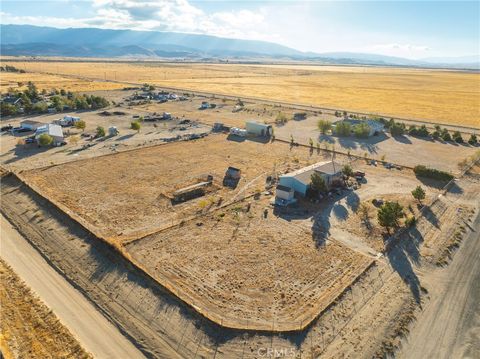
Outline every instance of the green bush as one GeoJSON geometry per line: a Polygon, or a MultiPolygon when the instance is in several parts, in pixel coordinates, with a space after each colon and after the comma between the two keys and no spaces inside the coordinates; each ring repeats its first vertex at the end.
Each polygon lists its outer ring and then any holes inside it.
{"type": "Polygon", "coordinates": [[[393,136],[399,136],[404,134],[405,132],[405,124],[401,123],[394,123],[390,125],[390,132],[392,135],[393,136]]]}
{"type": "Polygon", "coordinates": [[[426,166],[422,165],[418,165],[414,167],[414,172],[416,176],[420,177],[429,178],[442,181],[448,181],[453,180],[454,176],[447,172],[438,170],[437,169],[427,168],[426,166]]]}
{"type": "Polygon", "coordinates": [[[370,128],[367,123],[361,123],[355,126],[353,131],[356,137],[361,138],[366,138],[369,136],[370,132],[370,128]]]}
{"type": "Polygon", "coordinates": [[[416,223],[416,218],[413,216],[409,216],[405,221],[405,226],[409,227],[413,227],[416,223]]]}
{"type": "Polygon", "coordinates": [[[477,137],[475,134],[471,134],[470,139],[469,137],[468,143],[473,146],[474,144],[475,146],[478,142],[477,137]]]}
{"type": "Polygon", "coordinates": [[[337,136],[341,136],[343,137],[350,136],[352,131],[350,123],[342,121],[338,123],[337,123],[334,131],[337,136]]]}
{"type": "Polygon", "coordinates": [[[52,144],[53,142],[53,137],[45,133],[39,136],[38,141],[41,146],[48,146],[52,144]]]}
{"type": "Polygon", "coordinates": [[[459,131],[455,131],[452,137],[455,142],[458,143],[463,143],[464,141],[459,131]]]}
{"type": "Polygon", "coordinates": [[[448,142],[452,141],[452,138],[447,129],[443,129],[441,133],[441,137],[444,141],[448,142]]]}
{"type": "Polygon", "coordinates": [[[332,126],[331,122],[327,120],[321,120],[323,119],[319,120],[317,124],[318,128],[322,134],[326,134],[332,127],[332,126]]]}
{"type": "Polygon", "coordinates": [[[96,136],[99,137],[104,137],[106,133],[105,134],[105,130],[102,126],[98,126],[96,129],[96,136]]]}

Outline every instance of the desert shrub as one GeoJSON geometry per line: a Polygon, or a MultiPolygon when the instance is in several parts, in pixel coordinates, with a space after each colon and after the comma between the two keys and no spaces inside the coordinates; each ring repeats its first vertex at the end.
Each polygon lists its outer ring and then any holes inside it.
{"type": "Polygon", "coordinates": [[[416,218],[413,216],[409,216],[405,221],[405,226],[409,227],[413,227],[416,223],[416,218]]]}
{"type": "Polygon", "coordinates": [[[431,168],[429,168],[423,165],[418,165],[414,167],[414,172],[416,176],[421,177],[434,179],[442,181],[449,181],[453,179],[454,177],[450,173],[431,168]]]}
{"type": "Polygon", "coordinates": [[[287,117],[283,112],[279,112],[275,120],[275,122],[277,125],[280,124],[282,125],[288,122],[288,118],[287,117]]]}
{"type": "Polygon", "coordinates": [[[318,128],[322,134],[326,134],[330,129],[331,131],[332,126],[331,122],[327,120],[322,120],[322,119],[317,122],[317,124],[318,128]]]}

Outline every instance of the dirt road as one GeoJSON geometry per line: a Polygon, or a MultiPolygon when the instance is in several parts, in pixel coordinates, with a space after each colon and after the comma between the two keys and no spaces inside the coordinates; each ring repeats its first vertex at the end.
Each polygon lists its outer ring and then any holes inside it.
{"type": "Polygon", "coordinates": [[[415,325],[398,356],[400,358],[480,358],[480,352],[480,217],[480,213],[471,225],[473,229],[465,239],[450,265],[444,269],[425,276],[421,281],[429,284],[431,301],[427,303],[425,311],[418,317],[415,325]]]}
{"type": "Polygon", "coordinates": [[[1,215],[1,256],[14,270],[40,297],[55,313],[66,327],[71,331],[88,352],[93,354],[95,358],[144,358],[141,352],[127,339],[85,298],[48,264],[38,252],[17,232],[5,218],[1,215]]]}

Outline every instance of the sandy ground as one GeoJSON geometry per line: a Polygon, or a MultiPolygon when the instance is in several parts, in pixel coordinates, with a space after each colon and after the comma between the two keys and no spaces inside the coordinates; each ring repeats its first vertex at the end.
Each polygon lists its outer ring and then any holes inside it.
{"type": "MultiPolygon", "coordinates": [[[[0,259],[0,280],[2,285],[0,291],[1,308],[0,341],[1,358],[43,358],[47,357],[66,358],[93,358],[80,345],[72,334],[60,322],[54,313],[39,299],[4,261],[0,259]]],[[[5,232],[2,231],[2,237],[5,232]]]]}
{"type": "MultiPolygon", "coordinates": [[[[365,139],[358,139],[354,137],[345,138],[325,135],[321,135],[317,127],[317,121],[323,116],[314,116],[302,121],[289,121],[285,126],[275,127],[275,133],[278,138],[289,140],[291,135],[298,143],[308,144],[310,138],[321,143],[321,149],[327,145],[331,148],[333,144],[337,149],[341,149],[363,157],[366,153],[369,158],[380,159],[385,155],[385,160],[398,164],[413,167],[420,164],[443,170],[450,171],[458,173],[458,163],[478,151],[478,147],[466,145],[427,140],[405,135],[406,136],[393,137],[388,134],[383,134],[365,139]]],[[[465,140],[469,139],[463,135],[465,140]]]]}
{"type": "Polygon", "coordinates": [[[115,242],[147,235],[197,213],[201,209],[200,202],[206,199],[201,198],[173,206],[166,195],[177,189],[199,182],[207,175],[213,175],[215,185],[218,189],[209,196],[216,202],[221,199],[224,203],[228,201],[253,180],[259,178],[258,182],[251,184],[245,194],[264,189],[266,174],[280,173],[309,164],[325,160],[322,153],[309,153],[309,149],[301,148],[290,149],[288,145],[276,142],[267,144],[248,140],[239,143],[219,133],[200,140],[172,143],[80,161],[22,173],[26,180],[47,196],[60,203],[84,220],[95,232],[115,242]],[[225,172],[230,165],[242,170],[242,178],[235,191],[221,185],[225,172]]]}
{"type": "MultiPolygon", "coordinates": [[[[231,331],[212,326],[209,322],[198,317],[171,296],[159,289],[127,264],[113,252],[96,241],[60,212],[54,209],[24,187],[18,187],[18,182],[4,179],[2,187],[2,212],[8,214],[9,219],[14,221],[23,234],[35,243],[38,247],[67,278],[72,281],[120,327],[134,337],[143,349],[155,357],[174,357],[176,352],[181,357],[256,358],[265,357],[266,350],[276,350],[303,356],[320,356],[330,358],[370,358],[383,352],[386,338],[397,338],[398,332],[396,324],[405,314],[405,305],[410,306],[415,293],[421,292],[417,274],[413,277],[412,266],[419,264],[414,248],[407,250],[401,247],[393,252],[391,256],[379,259],[377,266],[352,286],[351,290],[318,319],[306,331],[279,336],[231,331]]],[[[457,198],[466,205],[478,205],[478,198],[473,195],[478,187],[476,183],[467,186],[460,182],[455,194],[448,193],[448,198],[457,198]]],[[[433,225],[421,227],[423,237],[427,242],[432,230],[436,233],[447,229],[452,219],[449,215],[444,224],[443,211],[439,211],[437,219],[442,225],[441,230],[433,225]]],[[[405,243],[419,243],[408,238],[405,243]]]]}
{"type": "MultiPolygon", "coordinates": [[[[48,263],[12,226],[2,215],[1,219],[1,256],[35,292],[79,341],[94,358],[143,358],[142,353],[120,333],[118,329],[108,320],[76,289],[58,273],[48,263]]],[[[74,355],[74,357],[81,357],[81,355],[74,355]]]]}
{"type": "Polygon", "coordinates": [[[268,205],[270,197],[262,199],[240,202],[209,215],[202,216],[182,225],[136,241],[126,247],[128,253],[158,280],[201,311],[225,326],[267,330],[274,329],[279,331],[294,330],[306,325],[334,300],[373,260],[334,241],[317,240],[311,232],[291,224],[280,217],[275,217],[268,205]],[[264,219],[265,207],[269,213],[264,219]]]}
{"type": "MultiPolygon", "coordinates": [[[[480,291],[480,216],[477,212],[476,219],[470,221],[462,214],[462,225],[470,229],[463,243],[453,257],[452,263],[448,266],[433,272],[421,273],[420,278],[429,289],[429,300],[423,312],[418,316],[410,334],[404,342],[398,356],[400,358],[425,357],[448,358],[476,358],[480,356],[479,336],[480,332],[480,309],[479,305],[480,291]]],[[[470,192],[465,197],[471,199],[466,203],[478,206],[478,195],[480,187],[480,177],[477,173],[477,179],[470,179],[470,191],[476,191],[476,193],[470,192]]],[[[459,201],[460,193],[450,199],[455,202],[459,201]]]]}

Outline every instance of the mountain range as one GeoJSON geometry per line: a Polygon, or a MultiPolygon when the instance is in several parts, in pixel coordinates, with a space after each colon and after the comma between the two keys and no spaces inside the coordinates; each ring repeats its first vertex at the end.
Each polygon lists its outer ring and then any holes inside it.
{"type": "Polygon", "coordinates": [[[1,50],[1,55],[18,56],[101,57],[162,58],[192,61],[207,60],[267,60],[271,61],[280,60],[304,61],[324,63],[348,64],[385,65],[430,67],[449,67],[473,69],[480,69],[480,60],[478,56],[451,58],[435,58],[416,60],[381,55],[343,52],[321,53],[303,52],[271,42],[222,38],[208,35],[167,32],[124,30],[113,30],[93,28],[70,28],[64,29],[26,25],[0,25],[1,50]]]}

